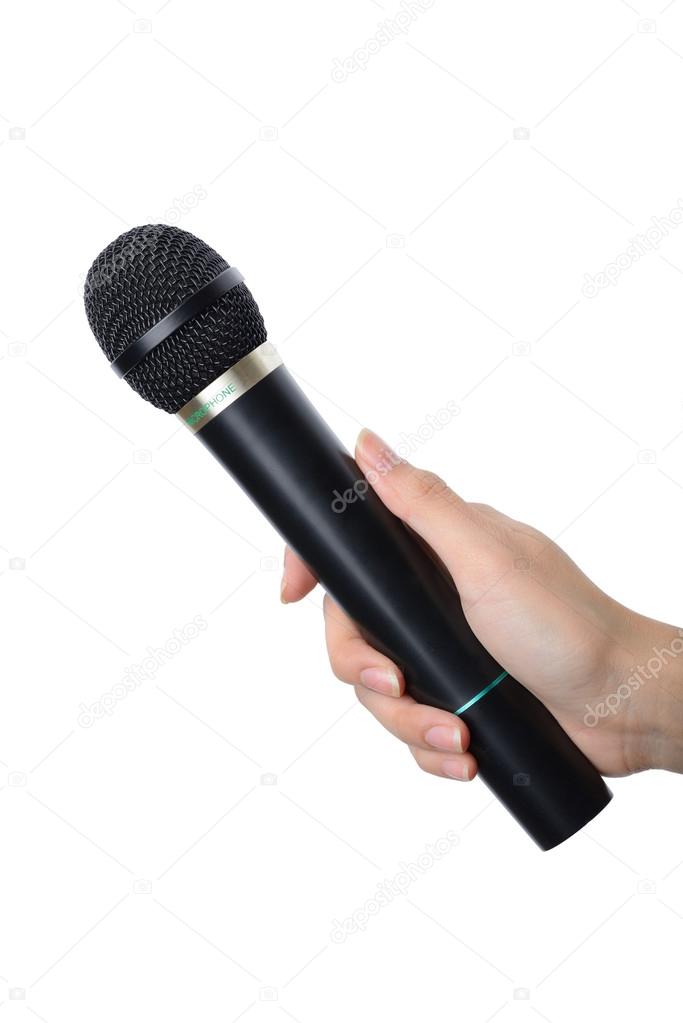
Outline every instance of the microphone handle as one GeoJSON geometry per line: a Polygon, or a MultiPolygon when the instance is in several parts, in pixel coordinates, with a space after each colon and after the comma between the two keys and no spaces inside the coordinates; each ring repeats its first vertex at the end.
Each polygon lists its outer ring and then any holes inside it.
{"type": "Polygon", "coordinates": [[[284,366],[280,365],[199,429],[199,438],[236,480],[374,646],[388,655],[403,671],[409,693],[420,702],[460,714],[471,731],[471,745],[482,779],[544,851],[574,834],[606,806],[612,796],[599,773],[567,735],[544,705],[500,667],[469,629],[455,585],[427,547],[387,510],[369,485],[365,491],[362,472],[313,407],[284,366]],[[342,497],[347,492],[358,499],[347,504],[342,497]]]}

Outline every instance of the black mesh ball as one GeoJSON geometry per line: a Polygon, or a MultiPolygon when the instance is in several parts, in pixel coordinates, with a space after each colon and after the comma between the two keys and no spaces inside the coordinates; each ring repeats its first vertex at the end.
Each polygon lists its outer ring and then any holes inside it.
{"type": "MultiPolygon", "coordinates": [[[[135,228],[121,235],[96,258],[87,275],[84,291],[85,310],[91,329],[110,363],[131,344],[230,265],[210,247],[191,233],[165,225],[148,225],[135,228]]],[[[265,341],[268,336],[258,307],[245,283],[240,283],[153,349],[125,378],[137,393],[157,407],[171,413],[177,412],[202,389],[265,341]]]]}

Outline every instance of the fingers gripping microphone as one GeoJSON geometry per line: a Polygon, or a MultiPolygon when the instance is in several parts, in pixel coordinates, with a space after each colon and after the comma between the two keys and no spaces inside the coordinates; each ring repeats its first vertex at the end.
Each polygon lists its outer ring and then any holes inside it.
{"type": "Polygon", "coordinates": [[[489,655],[468,626],[456,588],[429,552],[368,488],[364,501],[351,502],[341,514],[333,508],[334,496],[353,489],[363,477],[359,468],[328,428],[283,365],[267,337],[261,314],[241,275],[207,245],[187,232],[161,225],[136,228],[120,236],[100,254],[89,271],[85,288],[86,313],[95,337],[115,369],[146,401],[180,418],[237,481],[375,647],[386,653],[403,671],[409,691],[418,701],[462,715],[471,731],[471,748],[484,781],[538,844],[548,850],[572,835],[604,808],[612,796],[600,775],[542,704],[489,655]]]}

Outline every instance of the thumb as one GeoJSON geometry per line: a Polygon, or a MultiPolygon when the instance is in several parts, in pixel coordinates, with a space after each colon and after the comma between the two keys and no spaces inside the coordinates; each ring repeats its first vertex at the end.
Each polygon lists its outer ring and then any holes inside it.
{"type": "Polygon", "coordinates": [[[485,586],[489,585],[494,561],[499,564],[503,546],[486,518],[457,494],[437,475],[415,467],[401,458],[376,434],[364,429],[357,440],[356,460],[371,485],[385,505],[421,537],[441,559],[452,576],[465,601],[476,600],[485,586]]]}

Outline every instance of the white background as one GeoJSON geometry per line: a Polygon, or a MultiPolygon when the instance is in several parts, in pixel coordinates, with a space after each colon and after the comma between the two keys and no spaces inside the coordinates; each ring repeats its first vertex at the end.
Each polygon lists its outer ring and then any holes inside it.
{"type": "Polygon", "coordinates": [[[99,250],[127,226],[166,219],[203,236],[246,274],[277,346],[328,420],[350,446],[364,423],[396,443],[453,400],[462,413],[416,454],[467,497],[490,503],[549,532],[612,595],[643,612],[680,623],[683,421],[681,323],[683,228],[675,229],[592,299],[581,289],[682,197],[683,2],[609,0],[436,2],[342,82],[332,79],[335,60],[363,62],[380,23],[402,10],[388,0],[252,0],[248,3],[169,0],[165,3],[44,2],[3,5],[0,38],[0,372],[3,422],[0,585],[3,679],[0,701],[0,1021],[173,1020],[233,1021],[462,1020],[679,1019],[683,896],[682,779],[657,773],[614,783],[615,801],[586,831],[550,854],[541,854],[478,782],[466,787],[425,776],[330,675],[322,639],[319,593],[297,608],[278,604],[280,541],[192,437],[114,378],[88,331],[80,297],[83,275],[99,250]],[[197,615],[208,625],[101,720],[84,728],[78,707],[96,702],[197,615]],[[334,920],[344,921],[450,830],[456,845],[356,934],[335,943],[334,920]],[[206,196],[182,213],[194,188],[206,196]]]}

